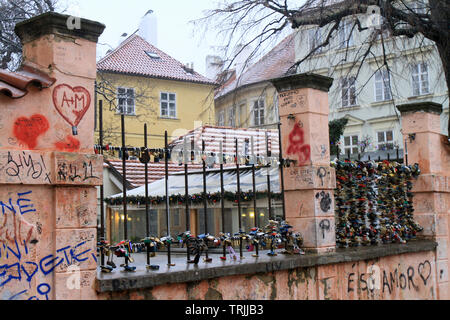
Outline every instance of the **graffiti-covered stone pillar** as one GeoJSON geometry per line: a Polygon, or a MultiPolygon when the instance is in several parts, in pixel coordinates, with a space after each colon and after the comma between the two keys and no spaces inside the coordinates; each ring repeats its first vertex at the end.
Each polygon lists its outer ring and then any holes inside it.
{"type": "Polygon", "coordinates": [[[439,299],[450,299],[448,272],[449,268],[450,242],[449,234],[450,218],[450,148],[444,141],[445,137],[440,134],[440,116],[442,112],[442,105],[430,102],[401,105],[397,107],[401,113],[402,127],[408,158],[409,164],[419,163],[421,174],[413,186],[414,200],[414,215],[416,220],[424,229],[419,236],[434,240],[438,243],[436,254],[436,270],[439,299]]]}
{"type": "Polygon", "coordinates": [[[281,123],[281,135],[284,159],[294,161],[289,167],[285,168],[285,188],[286,220],[304,235],[304,246],[306,250],[314,252],[326,252],[335,251],[335,237],[334,192],[336,185],[334,169],[330,167],[329,133],[329,115],[328,92],[333,82],[331,78],[313,74],[300,74],[272,80],[278,92],[281,123]]]}
{"type": "Polygon", "coordinates": [[[23,22],[16,26],[16,32],[23,43],[23,64],[19,71],[13,73],[2,70],[0,74],[1,93],[0,100],[0,299],[89,299],[97,297],[93,286],[96,275],[96,237],[97,217],[96,187],[102,183],[102,157],[94,154],[94,83],[96,76],[96,45],[98,38],[105,28],[101,23],[54,13],[48,13],[23,22]]]}

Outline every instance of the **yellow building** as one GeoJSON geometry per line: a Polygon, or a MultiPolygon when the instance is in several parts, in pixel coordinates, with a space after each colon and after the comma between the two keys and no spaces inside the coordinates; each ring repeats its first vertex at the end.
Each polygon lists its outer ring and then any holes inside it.
{"type": "MultiPolygon", "coordinates": [[[[160,50],[135,33],[122,42],[116,49],[110,52],[97,63],[97,105],[96,116],[98,120],[98,112],[99,100],[103,100],[103,119],[104,145],[109,144],[116,146],[121,146],[121,112],[125,114],[126,145],[130,147],[144,147],[144,123],[148,125],[149,146],[153,148],[159,148],[164,146],[164,133],[167,129],[169,142],[191,130],[202,125],[215,123],[214,100],[213,93],[216,86],[215,82],[201,75],[160,50]]],[[[98,138],[99,124],[96,120],[96,137],[98,138]]]]}
{"type": "MultiPolygon", "coordinates": [[[[216,91],[215,101],[216,125],[240,128],[276,129],[279,121],[277,93],[275,89],[269,80],[275,78],[283,76],[295,62],[294,41],[293,33],[282,41],[257,62],[239,74],[239,68],[228,73],[228,80],[216,91]]],[[[224,73],[220,76],[224,77],[224,73]]]]}

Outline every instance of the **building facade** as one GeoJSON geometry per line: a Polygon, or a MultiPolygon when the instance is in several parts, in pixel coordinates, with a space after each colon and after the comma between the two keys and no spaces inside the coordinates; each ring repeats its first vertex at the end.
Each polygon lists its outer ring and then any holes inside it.
{"type": "Polygon", "coordinates": [[[279,121],[278,108],[278,98],[275,89],[269,80],[273,78],[279,77],[286,73],[294,63],[295,54],[294,53],[294,36],[292,33],[282,41],[257,62],[244,69],[237,68],[229,72],[228,80],[216,91],[215,100],[216,124],[219,126],[226,126],[238,128],[249,128],[276,129],[279,121]]]}
{"type": "Polygon", "coordinates": [[[305,60],[298,66],[297,73],[311,72],[335,78],[330,94],[330,120],[348,118],[348,123],[340,143],[341,153],[361,154],[369,152],[382,153],[387,150],[404,149],[404,142],[402,137],[400,115],[395,106],[404,104],[428,101],[436,102],[443,105],[444,111],[441,117],[441,133],[446,134],[449,115],[448,91],[441,61],[437,50],[432,42],[418,35],[413,38],[401,37],[392,37],[386,29],[376,36],[373,28],[359,32],[356,26],[352,32],[356,17],[367,26],[369,20],[361,15],[347,18],[342,22],[327,46],[321,47],[306,59],[311,52],[325,41],[331,27],[330,25],[319,28],[315,26],[307,26],[299,28],[295,37],[295,61],[305,60]]]}
{"type": "MultiPolygon", "coordinates": [[[[214,122],[214,110],[213,91],[216,86],[215,82],[199,74],[189,67],[174,59],[151,44],[138,34],[135,33],[122,42],[116,49],[110,52],[97,63],[97,106],[99,100],[103,100],[103,127],[105,144],[121,145],[121,113],[125,113],[125,122],[126,142],[128,146],[140,147],[144,145],[144,123],[148,123],[149,143],[152,147],[164,147],[164,132],[168,131],[169,141],[202,124],[209,124],[214,122]]],[[[95,130],[98,137],[99,125],[95,130]]]]}

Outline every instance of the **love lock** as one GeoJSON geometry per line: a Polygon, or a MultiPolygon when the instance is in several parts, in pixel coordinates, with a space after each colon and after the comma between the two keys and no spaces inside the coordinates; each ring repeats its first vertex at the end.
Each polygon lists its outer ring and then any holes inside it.
{"type": "Polygon", "coordinates": [[[160,266],[158,265],[148,265],[145,267],[149,270],[151,270],[155,271],[160,269],[160,266]]]}
{"type": "Polygon", "coordinates": [[[125,257],[126,253],[125,249],[121,248],[119,248],[115,250],[114,254],[118,257],[120,258],[125,257]]]}
{"type": "Polygon", "coordinates": [[[111,273],[115,267],[114,268],[111,266],[102,266],[101,269],[102,272],[105,273],[111,273]]]}
{"type": "Polygon", "coordinates": [[[136,271],[136,267],[132,266],[125,265],[124,267],[124,271],[129,272],[134,272],[136,271]]]}

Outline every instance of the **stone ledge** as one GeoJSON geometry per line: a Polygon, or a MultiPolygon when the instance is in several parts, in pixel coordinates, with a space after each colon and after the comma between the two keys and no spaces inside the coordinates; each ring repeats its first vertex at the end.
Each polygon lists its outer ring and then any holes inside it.
{"type": "Polygon", "coordinates": [[[103,32],[105,28],[104,24],[82,18],[61,14],[54,12],[48,12],[17,24],[15,28],[15,32],[21,39],[23,43],[33,41],[45,35],[54,34],[66,35],[78,37],[94,42],[97,42],[99,37],[103,32]],[[71,29],[71,23],[76,22],[74,19],[78,19],[79,23],[79,29],[75,28],[71,29]]]}
{"type": "Polygon", "coordinates": [[[404,244],[397,244],[344,249],[337,249],[336,253],[320,254],[309,254],[302,256],[288,256],[280,254],[275,257],[270,257],[261,252],[257,259],[247,255],[247,259],[235,262],[223,261],[218,261],[218,257],[213,260],[217,261],[208,265],[202,263],[198,266],[187,265],[184,257],[179,267],[175,267],[168,271],[166,267],[158,271],[147,271],[143,269],[131,274],[118,271],[108,274],[98,273],[96,281],[96,290],[100,293],[150,288],[167,284],[200,281],[214,278],[238,275],[243,275],[272,272],[293,269],[315,267],[325,265],[377,259],[382,257],[435,250],[437,246],[437,242],[426,240],[417,240],[404,244]]]}

